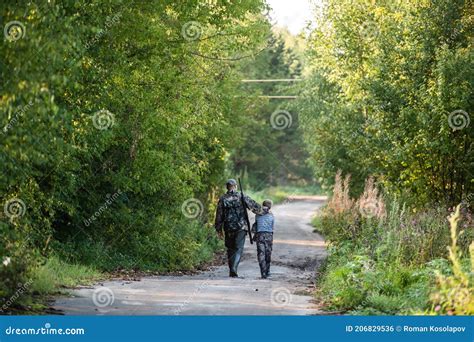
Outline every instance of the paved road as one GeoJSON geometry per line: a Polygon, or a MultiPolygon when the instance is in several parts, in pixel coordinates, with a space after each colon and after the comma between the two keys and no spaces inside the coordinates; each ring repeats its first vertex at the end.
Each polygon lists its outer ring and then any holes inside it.
{"type": "Polygon", "coordinates": [[[243,279],[229,278],[227,266],[217,266],[208,271],[193,275],[144,277],[139,281],[130,281],[116,280],[103,282],[94,287],[73,290],[70,297],[63,297],[56,300],[53,307],[67,315],[232,315],[310,315],[320,313],[310,293],[313,288],[315,270],[326,255],[325,245],[322,237],[314,232],[309,223],[313,214],[324,202],[324,197],[293,197],[289,202],[275,206],[273,210],[276,222],[272,268],[272,278],[265,280],[261,280],[256,256],[256,247],[246,242],[244,257],[239,267],[239,274],[243,279]]]}

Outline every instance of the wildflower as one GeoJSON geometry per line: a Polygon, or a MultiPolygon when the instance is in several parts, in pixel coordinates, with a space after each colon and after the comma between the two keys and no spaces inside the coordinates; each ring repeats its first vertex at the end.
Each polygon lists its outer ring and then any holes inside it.
{"type": "Polygon", "coordinates": [[[11,261],[11,258],[9,257],[4,257],[3,262],[3,264],[5,267],[9,265],[11,261]]]}

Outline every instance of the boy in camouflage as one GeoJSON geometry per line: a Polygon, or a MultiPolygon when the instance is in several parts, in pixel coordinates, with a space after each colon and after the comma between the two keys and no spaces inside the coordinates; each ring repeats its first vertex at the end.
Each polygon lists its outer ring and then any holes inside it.
{"type": "Polygon", "coordinates": [[[262,278],[265,279],[270,275],[270,269],[271,257],[273,242],[274,216],[270,210],[273,204],[271,200],[267,199],[263,201],[262,209],[262,213],[255,215],[255,222],[252,227],[254,234],[254,241],[256,241],[257,247],[257,256],[260,268],[262,278]]]}

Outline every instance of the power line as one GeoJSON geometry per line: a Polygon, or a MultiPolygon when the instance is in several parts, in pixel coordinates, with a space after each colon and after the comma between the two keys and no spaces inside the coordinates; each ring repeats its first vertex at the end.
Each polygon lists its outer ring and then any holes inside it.
{"type": "Polygon", "coordinates": [[[297,99],[298,97],[299,96],[285,95],[278,96],[276,95],[272,96],[262,95],[263,96],[259,96],[259,98],[277,99],[297,99]]]}
{"type": "Polygon", "coordinates": [[[244,79],[240,81],[243,83],[262,83],[279,82],[294,82],[301,81],[304,79],[244,79]]]}

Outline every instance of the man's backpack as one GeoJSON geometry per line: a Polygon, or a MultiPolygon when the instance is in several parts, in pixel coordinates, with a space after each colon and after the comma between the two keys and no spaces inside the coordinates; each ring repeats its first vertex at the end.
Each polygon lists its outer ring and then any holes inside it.
{"type": "Polygon", "coordinates": [[[243,217],[242,212],[242,204],[240,200],[239,196],[232,196],[224,198],[223,202],[224,210],[224,230],[240,230],[242,227],[242,221],[243,217]]]}

